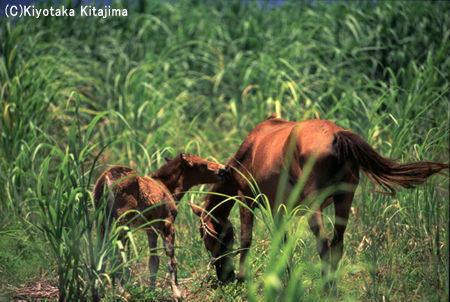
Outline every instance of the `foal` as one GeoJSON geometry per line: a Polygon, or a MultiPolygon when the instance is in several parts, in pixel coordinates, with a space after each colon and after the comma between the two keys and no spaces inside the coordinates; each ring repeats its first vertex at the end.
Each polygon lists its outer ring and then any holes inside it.
{"type": "MultiPolygon", "coordinates": [[[[174,223],[177,213],[176,203],[182,198],[185,192],[195,185],[220,182],[224,180],[228,174],[227,170],[224,165],[211,162],[190,154],[181,154],[173,159],[166,159],[167,163],[148,177],[138,176],[136,172],[129,168],[122,166],[114,166],[102,173],[95,185],[93,191],[95,206],[98,207],[104,194],[107,196],[106,212],[116,219],[124,214],[123,218],[118,221],[119,226],[129,223],[134,227],[141,226],[147,222],[156,220],[150,225],[144,227],[147,233],[150,250],[157,247],[157,237],[159,232],[162,236],[166,254],[169,258],[168,266],[171,279],[171,286],[175,300],[181,300],[181,295],[177,281],[177,262],[174,251],[174,242],[175,238],[174,223]],[[109,195],[104,193],[109,191],[109,195]]],[[[155,287],[156,275],[159,264],[159,256],[151,255],[149,260],[150,280],[151,286],[155,287]]],[[[102,233],[104,237],[105,227],[105,220],[102,225],[102,233]]],[[[120,239],[124,238],[125,234],[121,234],[120,239]]]]}
{"type": "Polygon", "coordinates": [[[191,205],[193,210],[201,219],[200,232],[206,247],[216,259],[214,263],[218,277],[222,281],[234,278],[234,272],[228,255],[233,243],[233,229],[228,217],[234,201],[223,196],[238,196],[246,206],[240,206],[241,234],[240,278],[244,277],[245,259],[251,244],[254,218],[251,210],[258,206],[253,200],[243,198],[253,194],[247,179],[254,179],[262,193],[267,196],[272,211],[277,210],[276,203],[280,201],[277,192],[283,171],[288,172],[284,192],[287,197],[303,174],[309,160],[314,162],[297,202],[296,206],[308,197],[315,197],[318,193],[343,183],[350,184],[349,189],[331,192],[315,211],[309,221],[310,227],[318,242],[318,252],[323,262],[335,270],[343,252],[343,238],[347,223],[354,194],[359,181],[359,170],[363,170],[370,180],[390,194],[394,194],[397,186],[411,188],[421,183],[430,176],[444,169],[450,168],[448,164],[432,162],[421,162],[406,164],[401,164],[380,155],[360,137],[349,130],[345,130],[330,121],[322,120],[307,120],[299,122],[291,122],[276,118],[270,118],[255,127],[243,142],[235,155],[227,165],[233,169],[229,181],[214,186],[211,194],[207,195],[204,209],[191,205]],[[334,235],[330,243],[326,235],[322,219],[322,210],[334,202],[335,214],[334,235]]]}

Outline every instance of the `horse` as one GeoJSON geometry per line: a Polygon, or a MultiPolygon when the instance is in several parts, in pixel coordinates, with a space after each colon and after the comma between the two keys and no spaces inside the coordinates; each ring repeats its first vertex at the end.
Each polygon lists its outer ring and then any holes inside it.
{"type": "MultiPolygon", "coordinates": [[[[220,182],[226,180],[229,170],[223,165],[211,162],[194,155],[183,153],[173,159],[166,158],[167,163],[147,177],[138,176],[136,171],[124,166],[114,166],[104,171],[98,179],[93,189],[94,205],[99,208],[103,196],[107,198],[106,211],[114,220],[122,216],[117,225],[125,225],[129,224],[133,227],[138,227],[148,223],[143,228],[147,233],[149,247],[153,251],[157,245],[158,233],[162,236],[166,254],[169,258],[168,267],[171,278],[171,287],[175,300],[179,301],[182,296],[178,287],[177,274],[177,262],[174,251],[174,243],[175,237],[174,222],[177,215],[177,202],[181,200],[186,191],[195,185],[220,182]]],[[[159,265],[159,258],[155,253],[149,257],[150,286],[154,288],[156,281],[156,275],[159,265]]],[[[101,234],[105,236],[106,221],[113,221],[106,218],[102,221],[101,234]]],[[[121,232],[119,239],[126,239],[125,233],[121,232]]]]}
{"type": "Polygon", "coordinates": [[[261,192],[267,196],[272,212],[277,209],[277,190],[283,173],[287,174],[285,184],[284,197],[288,195],[308,168],[308,162],[312,162],[309,174],[305,175],[306,180],[295,205],[299,205],[307,198],[317,198],[318,194],[326,190],[346,183],[346,189],[330,191],[313,211],[308,221],[311,230],[317,240],[317,249],[324,267],[322,274],[326,276],[326,271],[335,271],[343,253],[343,238],[356,188],[359,182],[359,170],[363,171],[373,183],[385,193],[394,195],[398,186],[412,188],[432,175],[449,168],[448,164],[433,162],[420,162],[405,164],[383,157],[358,135],[349,130],[345,130],[330,121],[317,119],[293,122],[271,116],[256,126],[245,139],[227,165],[231,168],[231,176],[226,182],[214,185],[211,194],[207,195],[204,208],[191,204],[192,209],[200,218],[200,234],[207,250],[211,253],[218,278],[222,281],[233,280],[235,276],[230,256],[234,238],[234,231],[228,217],[235,201],[225,196],[236,196],[241,200],[240,209],[241,232],[239,273],[237,279],[242,281],[245,276],[245,259],[251,245],[254,219],[252,212],[259,204],[252,199],[244,197],[252,195],[251,179],[257,184],[261,192]],[[325,231],[322,216],[322,210],[334,202],[335,216],[334,234],[330,243],[325,231]]]}

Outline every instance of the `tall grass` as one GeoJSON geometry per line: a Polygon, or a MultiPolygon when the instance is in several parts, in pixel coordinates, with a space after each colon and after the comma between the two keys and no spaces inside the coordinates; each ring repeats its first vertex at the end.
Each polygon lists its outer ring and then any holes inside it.
{"type": "MultiPolygon", "coordinates": [[[[100,244],[95,221],[101,213],[93,209],[89,192],[96,177],[110,164],[127,165],[146,175],[161,165],[165,157],[186,151],[223,162],[233,154],[251,129],[274,111],[291,121],[312,118],[329,119],[360,134],[382,154],[405,162],[421,160],[448,161],[448,146],[450,5],[445,2],[339,2],[330,4],[289,1],[280,7],[267,9],[249,1],[192,1],[139,1],[137,6],[128,5],[128,18],[50,18],[10,20],[2,19],[0,26],[0,289],[10,298],[16,286],[43,279],[58,286],[64,299],[93,299],[96,291],[117,297],[121,294],[107,278],[119,269],[111,264],[118,250],[112,233],[107,245],[100,244]],[[110,264],[102,278],[100,267],[103,260],[110,264]]],[[[338,289],[334,296],[323,293],[320,263],[315,242],[304,217],[290,215],[281,229],[270,214],[258,209],[252,249],[248,262],[249,279],[244,284],[216,285],[208,264],[209,258],[198,234],[198,221],[184,201],[180,202],[177,223],[177,254],[182,285],[189,300],[252,301],[282,299],[287,301],[327,299],[356,300],[447,300],[449,279],[448,230],[449,215],[448,176],[436,176],[418,189],[401,191],[393,199],[374,194],[370,185],[364,182],[357,192],[345,239],[345,254],[338,272],[338,289]],[[279,235],[287,230],[292,234],[285,243],[279,235]]],[[[155,292],[145,287],[148,277],[146,240],[136,232],[136,254],[130,263],[133,278],[124,289],[133,294],[127,299],[170,298],[170,287],[163,281],[155,292]]],[[[207,187],[202,187],[184,198],[200,204],[207,187]]],[[[331,230],[333,209],[327,209],[327,229],[331,230]]],[[[235,208],[231,217],[234,227],[240,228],[235,208]]],[[[161,267],[158,280],[163,280],[165,270],[161,267]]]]}

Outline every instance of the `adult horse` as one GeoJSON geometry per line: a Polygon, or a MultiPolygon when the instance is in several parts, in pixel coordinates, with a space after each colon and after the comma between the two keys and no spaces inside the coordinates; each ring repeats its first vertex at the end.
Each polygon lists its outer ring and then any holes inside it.
{"type": "Polygon", "coordinates": [[[256,182],[261,192],[267,196],[272,211],[276,210],[277,190],[284,168],[287,174],[287,181],[285,185],[284,197],[290,192],[305,172],[309,161],[313,161],[312,167],[297,201],[298,205],[308,197],[314,198],[319,193],[343,183],[347,183],[346,190],[331,191],[314,211],[309,220],[310,227],[318,241],[318,252],[321,258],[334,271],[343,254],[343,239],[354,194],[359,181],[359,170],[363,170],[370,180],[390,194],[394,194],[397,186],[411,188],[443,169],[449,169],[449,164],[430,162],[421,162],[401,164],[380,155],[358,135],[349,130],[345,130],[330,121],[322,120],[308,120],[297,122],[291,122],[269,116],[269,119],[259,124],[252,130],[228,164],[234,171],[229,181],[215,185],[212,190],[213,194],[207,196],[204,208],[191,205],[193,210],[201,219],[200,232],[206,247],[216,259],[214,263],[218,278],[223,281],[235,278],[229,255],[233,242],[233,229],[228,217],[235,201],[224,196],[239,196],[246,206],[240,205],[241,235],[240,268],[238,278],[244,277],[245,259],[251,244],[254,218],[252,212],[248,208],[253,209],[259,205],[253,199],[243,198],[252,195],[252,189],[248,179],[256,182]],[[334,202],[335,214],[334,235],[330,243],[325,232],[322,217],[323,209],[334,202]]]}

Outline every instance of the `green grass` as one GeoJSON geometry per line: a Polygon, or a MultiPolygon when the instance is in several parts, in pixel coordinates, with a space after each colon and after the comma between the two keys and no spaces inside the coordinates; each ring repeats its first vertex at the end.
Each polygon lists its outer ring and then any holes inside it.
{"type": "MultiPolygon", "coordinates": [[[[11,299],[15,288],[43,280],[64,289],[70,300],[92,299],[92,288],[99,288],[111,299],[121,293],[119,288],[108,285],[108,278],[98,276],[98,265],[117,255],[113,232],[105,244],[101,246],[94,221],[102,217],[101,211],[93,211],[90,193],[94,181],[107,166],[114,164],[127,165],[146,175],[164,164],[164,157],[186,151],[222,163],[232,156],[250,130],[274,111],[289,121],[315,118],[328,119],[359,134],[384,155],[406,162],[424,160],[448,162],[449,138],[450,4],[443,2],[381,2],[374,4],[355,2],[310,6],[300,1],[291,1],[279,8],[265,9],[255,4],[239,5],[240,1],[191,1],[139,1],[126,18],[26,18],[15,21],[2,19],[0,26],[0,298],[11,299]]],[[[449,203],[447,175],[432,178],[417,189],[399,191],[395,197],[378,196],[366,181],[358,188],[345,238],[345,252],[338,274],[338,290],[333,296],[324,293],[315,241],[307,226],[306,217],[289,219],[287,226],[294,234],[285,245],[279,240],[279,232],[270,221],[270,214],[257,210],[253,244],[248,263],[250,275],[245,284],[218,284],[198,231],[198,218],[190,211],[187,200],[200,204],[205,195],[196,189],[181,201],[176,221],[180,285],[189,301],[276,301],[320,300],[447,301],[449,294],[449,203]],[[292,274],[289,279],[284,269],[289,262],[292,274]]],[[[171,293],[166,276],[166,257],[162,256],[156,292],[148,290],[147,250],[145,234],[135,231],[131,281],[125,287],[134,301],[170,299],[171,293]]],[[[233,208],[231,220],[239,235],[238,210],[233,208]]],[[[333,209],[326,209],[327,229],[331,231],[333,209]]],[[[113,276],[114,265],[108,265],[106,275],[113,276]]]]}

